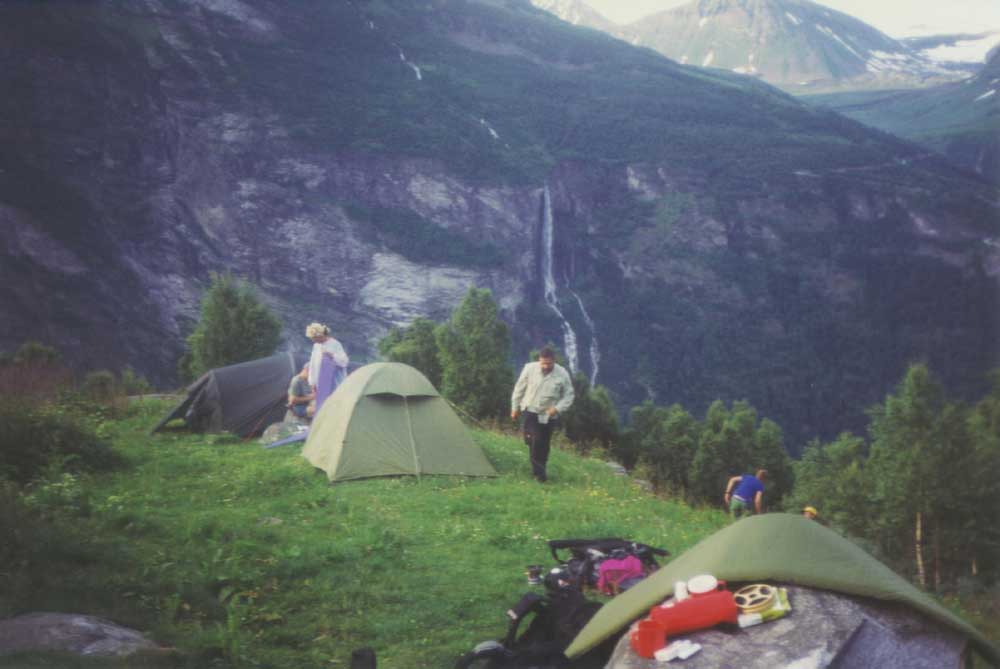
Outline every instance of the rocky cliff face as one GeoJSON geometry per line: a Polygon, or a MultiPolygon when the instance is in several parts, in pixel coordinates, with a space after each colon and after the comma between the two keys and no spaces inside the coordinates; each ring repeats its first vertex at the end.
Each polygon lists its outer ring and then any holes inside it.
{"type": "Polygon", "coordinates": [[[305,352],[304,324],[327,321],[356,360],[370,359],[380,335],[419,316],[444,320],[470,286],[490,287],[518,335],[519,354],[547,340],[563,343],[564,322],[579,335],[579,369],[594,376],[596,346],[601,366],[596,381],[611,386],[621,410],[650,398],[700,411],[713,399],[748,399],[798,438],[853,427],[865,405],[885,394],[911,359],[928,358],[956,388],[974,387],[982,370],[995,362],[996,279],[999,269],[996,192],[906,146],[743,79],[692,72],[589,31],[574,31],[523,2],[325,3],[295,6],[264,0],[148,0],[130,3],[10,3],[0,8],[0,87],[14,93],[0,98],[0,231],[0,308],[4,319],[0,348],[11,350],[28,337],[56,344],[80,368],[132,366],[161,384],[174,382],[173,370],[211,272],[229,271],[254,283],[285,324],[286,346],[305,352]],[[543,267],[550,252],[560,319],[544,300],[543,267]],[[547,214],[554,232],[551,249],[542,242],[547,214]]]}
{"type": "Polygon", "coordinates": [[[273,47],[282,36],[270,20],[246,3],[149,3],[7,8],[5,82],[22,94],[6,98],[3,204],[0,213],[5,242],[4,346],[12,348],[28,337],[56,343],[71,359],[111,368],[130,363],[159,382],[168,382],[185,336],[196,321],[199,298],[211,272],[230,270],[256,284],[287,325],[288,345],[300,349],[304,324],[317,319],[329,322],[361,358],[386,329],[421,316],[444,319],[471,285],[491,287],[508,310],[516,306],[533,266],[531,247],[512,243],[537,223],[537,196],[531,189],[468,184],[433,160],[375,158],[352,152],[314,150],[291,137],[288,121],[265,100],[224,86],[245,73],[227,42],[244,40],[273,47]],[[423,265],[409,261],[358,232],[359,223],[344,211],[344,202],[412,212],[445,229],[516,250],[507,267],[490,269],[423,265]],[[141,43],[131,39],[138,30],[146,32],[141,43]]]}

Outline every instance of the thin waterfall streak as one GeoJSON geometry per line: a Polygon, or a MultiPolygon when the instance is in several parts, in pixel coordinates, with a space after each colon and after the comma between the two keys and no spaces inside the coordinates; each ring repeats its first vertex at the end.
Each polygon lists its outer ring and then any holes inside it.
{"type": "Polygon", "coordinates": [[[417,80],[422,82],[422,72],[420,68],[412,62],[408,61],[402,49],[397,45],[395,45],[398,51],[399,55],[401,61],[408,66],[413,70],[417,80]]]}
{"type": "Polygon", "coordinates": [[[546,183],[543,193],[543,215],[542,244],[543,248],[542,263],[545,302],[560,319],[563,333],[564,345],[564,350],[571,373],[575,373],[578,368],[578,356],[576,335],[571,326],[559,308],[553,268],[554,222],[549,187],[546,183]]]}
{"type": "Polygon", "coordinates": [[[589,349],[591,364],[590,384],[592,388],[595,386],[600,364],[600,353],[594,324],[586,309],[582,300],[576,292],[571,290],[571,294],[573,295],[577,302],[591,336],[589,349]]]}

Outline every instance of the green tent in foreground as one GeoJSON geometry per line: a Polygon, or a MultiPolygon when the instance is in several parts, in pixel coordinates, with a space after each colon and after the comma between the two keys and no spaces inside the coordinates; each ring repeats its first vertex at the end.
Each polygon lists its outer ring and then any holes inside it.
{"type": "Polygon", "coordinates": [[[564,651],[571,658],[582,654],[646,613],[650,607],[673,594],[674,583],[699,574],[711,574],[720,579],[733,582],[760,581],[782,582],[904,603],[968,637],[978,651],[995,664],[1000,663],[1000,651],[975,629],[853,543],[818,523],[797,515],[775,513],[748,517],[725,528],[705,539],[635,586],[605,604],[564,651]]]}
{"type": "Polygon", "coordinates": [[[422,373],[407,365],[399,363],[374,363],[352,372],[325,402],[314,420],[302,454],[315,466],[325,471],[331,481],[381,476],[434,474],[480,476],[496,476],[495,470],[451,408],[422,373]]]}

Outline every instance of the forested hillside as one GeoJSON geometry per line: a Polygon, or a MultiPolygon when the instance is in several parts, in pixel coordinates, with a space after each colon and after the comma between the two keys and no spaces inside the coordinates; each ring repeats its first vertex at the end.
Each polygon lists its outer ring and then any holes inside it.
{"type": "Polygon", "coordinates": [[[0,344],[9,354],[28,338],[59,346],[71,365],[135,369],[161,386],[177,383],[175,370],[213,272],[228,272],[257,286],[282,323],[281,347],[305,352],[304,324],[327,321],[356,361],[371,359],[381,336],[420,317],[443,321],[471,287],[490,288],[514,339],[512,366],[545,340],[558,342],[575,370],[604,385],[622,411],[646,400],[704,411],[714,401],[747,401],[783,426],[793,452],[812,437],[864,426],[864,408],[880,399],[914,360],[926,360],[958,396],[973,398],[986,389],[984,371],[996,364],[997,189],[946,164],[932,154],[743,77],[682,66],[594,31],[575,28],[522,1],[280,3],[268,1],[60,2],[0,4],[0,82],[9,93],[0,100],[5,147],[0,162],[0,309],[6,324],[0,344]]]}

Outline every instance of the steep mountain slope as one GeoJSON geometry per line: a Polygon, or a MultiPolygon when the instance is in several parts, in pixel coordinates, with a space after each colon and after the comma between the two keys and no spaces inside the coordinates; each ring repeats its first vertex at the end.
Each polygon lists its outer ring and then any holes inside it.
{"type": "Polygon", "coordinates": [[[700,411],[715,398],[747,399],[799,440],[863,424],[863,409],[895,384],[909,360],[926,358],[957,392],[979,392],[983,371],[996,363],[996,280],[1000,267],[998,192],[918,148],[806,104],[746,77],[685,67],[590,30],[578,30],[521,0],[468,0],[281,3],[276,0],[150,0],[125,2],[0,3],[0,122],[0,226],[4,232],[0,255],[0,347],[9,350],[28,337],[54,342],[80,367],[132,365],[161,383],[168,382],[211,272],[229,270],[254,282],[285,323],[287,346],[304,351],[303,325],[315,319],[328,322],[356,360],[367,358],[388,328],[422,316],[443,320],[470,286],[490,287],[517,336],[517,358],[547,339],[576,351],[574,367],[610,387],[623,410],[648,398],[700,411]]]}
{"type": "Polygon", "coordinates": [[[807,0],[695,0],[690,3],[640,20],[622,29],[624,38],[637,45],[650,47],[681,63],[728,69],[755,76],[789,90],[828,88],[848,85],[853,88],[921,83],[946,76],[949,71],[922,58],[899,42],[857,19],[807,0]]]}
{"type": "Polygon", "coordinates": [[[946,155],[953,162],[981,175],[993,183],[1000,183],[1000,51],[994,51],[992,56],[975,77],[962,82],[919,90],[848,94],[834,94],[809,97],[811,101],[837,111],[866,124],[908,139],[946,155]]]}

